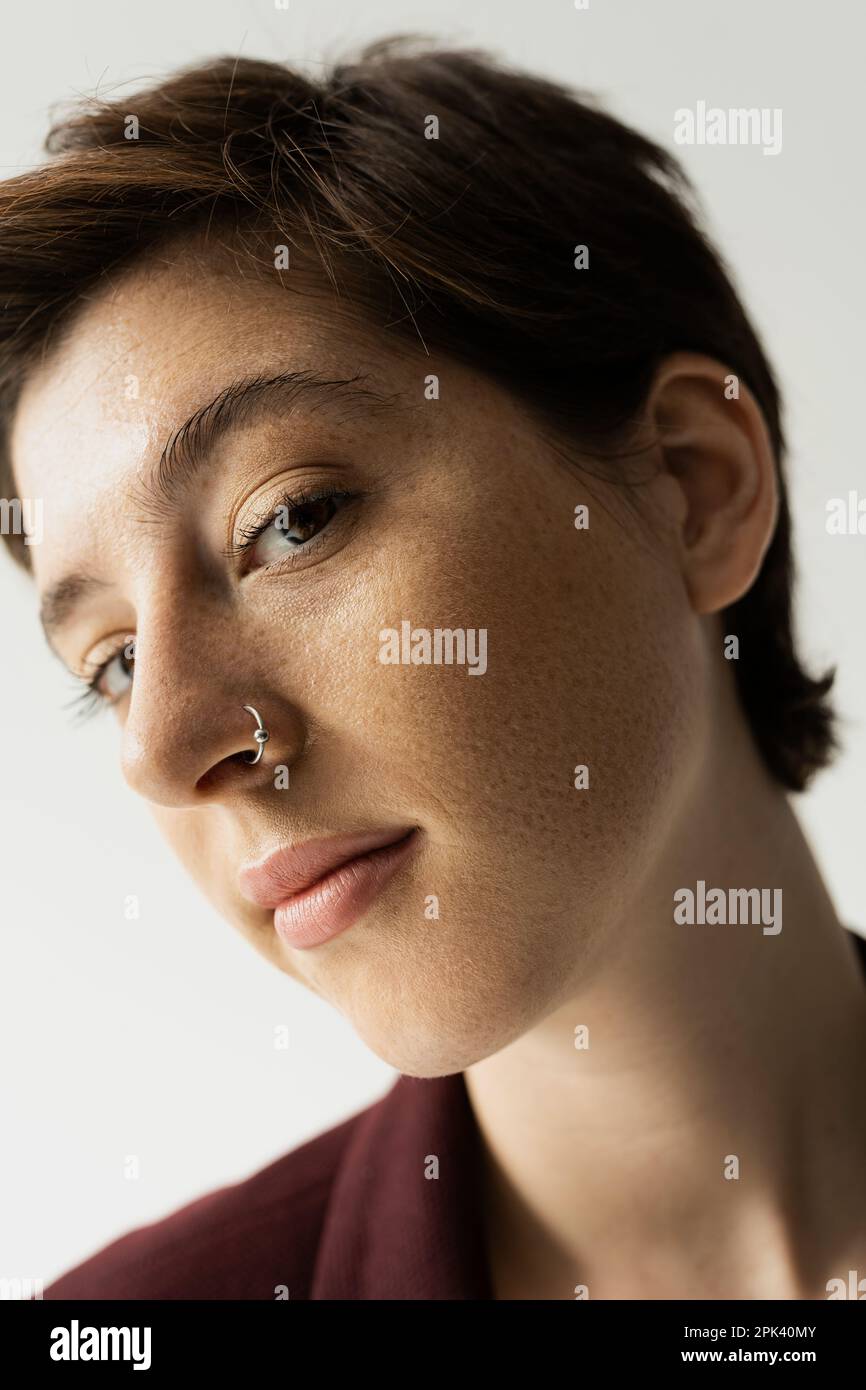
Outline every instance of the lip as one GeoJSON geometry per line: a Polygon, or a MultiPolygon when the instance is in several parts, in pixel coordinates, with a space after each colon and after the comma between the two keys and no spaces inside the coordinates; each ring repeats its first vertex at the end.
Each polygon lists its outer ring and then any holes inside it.
{"type": "Polygon", "coordinates": [[[274,910],[274,927],[280,937],[288,944],[302,950],[321,944],[349,928],[362,916],[418,844],[417,827],[404,827],[307,842],[298,846],[280,847],[258,862],[243,867],[239,877],[240,890],[246,898],[261,907],[274,910]]]}

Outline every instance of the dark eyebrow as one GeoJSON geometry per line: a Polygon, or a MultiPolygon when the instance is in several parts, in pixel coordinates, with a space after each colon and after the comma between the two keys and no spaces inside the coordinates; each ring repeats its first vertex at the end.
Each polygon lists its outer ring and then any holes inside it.
{"type": "Polygon", "coordinates": [[[68,574],[50,588],[42,598],[39,615],[44,634],[51,646],[51,635],[68,622],[73,611],[85,596],[96,589],[112,587],[105,582],[89,574],[79,572],[68,574]]]}
{"type": "Polygon", "coordinates": [[[344,420],[362,415],[373,415],[395,411],[401,398],[398,393],[388,396],[365,384],[366,374],[358,374],[351,378],[329,379],[310,371],[293,371],[271,376],[258,376],[242,378],[228,386],[175,430],[167,442],[151,476],[139,486],[144,505],[162,515],[174,505],[177,493],[203,466],[217,442],[232,430],[263,415],[290,411],[299,404],[310,414],[322,409],[344,420]]]}
{"type": "MultiPolygon", "coordinates": [[[[310,413],[323,409],[342,419],[397,411],[400,394],[387,395],[366,384],[365,373],[349,378],[329,379],[307,370],[268,376],[249,376],[233,382],[200,408],[172,433],[149,477],[138,483],[140,505],[152,515],[165,515],[175,503],[178,491],[204,466],[216,443],[231,431],[257,417],[302,406],[310,413]]],[[[80,601],[95,589],[111,587],[107,582],[82,572],[67,574],[49,588],[41,601],[40,620],[50,646],[53,633],[69,622],[80,601]]]]}

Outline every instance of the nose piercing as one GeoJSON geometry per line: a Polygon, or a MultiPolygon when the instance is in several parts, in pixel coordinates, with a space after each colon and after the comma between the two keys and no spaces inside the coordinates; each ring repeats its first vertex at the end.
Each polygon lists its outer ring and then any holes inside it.
{"type": "Polygon", "coordinates": [[[252,706],[244,705],[243,709],[253,715],[257,722],[257,727],[254,732],[254,737],[258,746],[257,750],[254,755],[248,753],[245,758],[248,763],[255,764],[261,759],[264,749],[264,745],[268,740],[270,736],[268,731],[264,728],[263,723],[259,714],[252,706]]]}

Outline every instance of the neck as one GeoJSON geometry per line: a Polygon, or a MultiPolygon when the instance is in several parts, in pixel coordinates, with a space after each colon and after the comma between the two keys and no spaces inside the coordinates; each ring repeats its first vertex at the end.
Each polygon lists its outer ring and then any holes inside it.
{"type": "Polygon", "coordinates": [[[464,1078],[484,1142],[491,1267],[497,1297],[573,1298],[579,1285],[593,1298],[826,1297],[826,1281],[856,1267],[866,1275],[866,1242],[852,1250],[851,1231],[866,1227],[866,1118],[862,1098],[862,1068],[866,1053],[866,998],[859,959],[837,916],[787,798],[765,774],[750,745],[706,767],[650,869],[638,884],[555,1009],[511,1045],[467,1069],[464,1078]],[[674,893],[702,882],[711,888],[782,889],[782,929],[767,933],[759,920],[676,924],[674,893]]]}

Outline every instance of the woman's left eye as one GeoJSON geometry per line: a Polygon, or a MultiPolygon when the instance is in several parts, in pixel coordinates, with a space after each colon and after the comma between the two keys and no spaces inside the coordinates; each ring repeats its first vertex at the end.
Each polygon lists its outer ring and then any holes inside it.
{"type": "Polygon", "coordinates": [[[266,520],[253,526],[248,532],[244,533],[235,549],[250,556],[250,568],[267,568],[287,556],[307,548],[314,539],[324,531],[341,507],[349,498],[351,494],[334,492],[301,500],[285,499],[266,520]]]}

